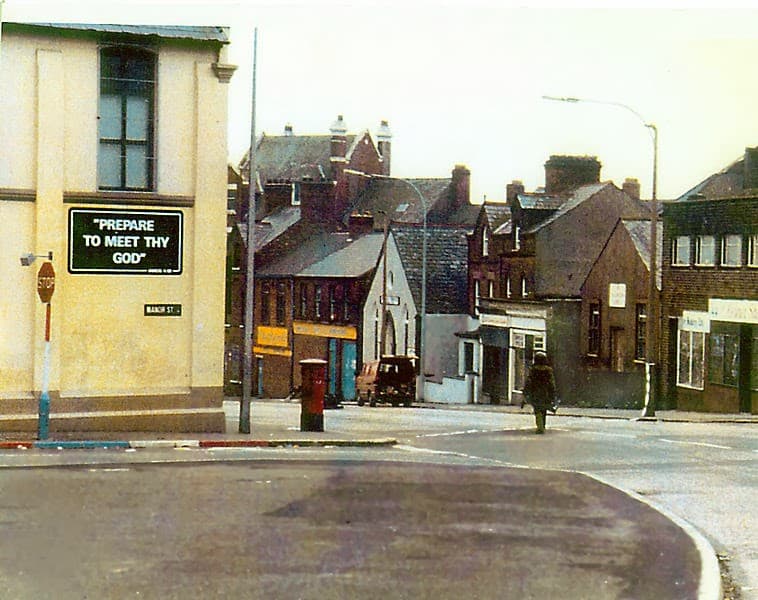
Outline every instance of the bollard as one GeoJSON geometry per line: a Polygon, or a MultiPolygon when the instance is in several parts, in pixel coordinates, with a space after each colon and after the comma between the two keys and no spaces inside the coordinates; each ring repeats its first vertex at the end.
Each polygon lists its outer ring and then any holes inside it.
{"type": "Polygon", "coordinates": [[[307,359],[300,361],[301,371],[301,408],[300,431],[323,431],[323,416],[326,387],[326,361],[319,359],[307,359]]]}

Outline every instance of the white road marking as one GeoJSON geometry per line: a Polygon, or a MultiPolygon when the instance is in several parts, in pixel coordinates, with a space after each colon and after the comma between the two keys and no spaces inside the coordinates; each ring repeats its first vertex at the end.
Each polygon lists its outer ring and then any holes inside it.
{"type": "Polygon", "coordinates": [[[721,445],[713,444],[702,442],[696,442],[676,440],[672,440],[664,438],[659,438],[659,441],[672,444],[689,445],[699,446],[711,448],[730,450],[735,450],[735,448],[730,447],[721,445]]]}

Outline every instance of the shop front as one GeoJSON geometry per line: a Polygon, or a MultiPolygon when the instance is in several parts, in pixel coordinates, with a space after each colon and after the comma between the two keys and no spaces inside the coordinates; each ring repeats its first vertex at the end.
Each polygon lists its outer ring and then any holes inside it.
{"type": "Polygon", "coordinates": [[[714,412],[758,412],[758,302],[749,300],[708,299],[708,311],[684,311],[678,320],[676,362],[676,393],[678,409],[714,412]]]}
{"type": "MultiPolygon", "coordinates": [[[[310,358],[320,358],[327,361],[327,387],[326,392],[328,399],[334,401],[355,400],[355,380],[357,365],[357,329],[353,326],[329,325],[295,321],[293,325],[295,359],[298,361],[310,358]]],[[[295,386],[299,385],[299,374],[295,372],[295,386]]]]}

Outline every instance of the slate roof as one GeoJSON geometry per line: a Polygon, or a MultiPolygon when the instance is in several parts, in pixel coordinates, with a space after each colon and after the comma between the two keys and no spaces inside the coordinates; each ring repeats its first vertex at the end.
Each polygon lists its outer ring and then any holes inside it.
{"type": "Polygon", "coordinates": [[[10,25],[23,28],[98,33],[112,35],[123,35],[169,39],[176,39],[191,40],[201,42],[215,42],[223,44],[229,43],[229,28],[218,26],[184,26],[150,25],[96,24],[72,23],[49,23],[38,22],[34,23],[3,23],[3,26],[10,25]]]}
{"type": "Polygon", "coordinates": [[[347,245],[350,238],[348,232],[341,232],[337,233],[324,230],[319,226],[300,221],[267,247],[264,251],[256,255],[255,277],[289,277],[301,272],[309,266],[347,245]]]}
{"type": "Polygon", "coordinates": [[[377,265],[382,249],[384,238],[383,233],[372,233],[350,241],[345,240],[345,245],[299,272],[297,276],[308,277],[338,277],[353,278],[362,276],[372,271],[377,265]]]}
{"type": "Polygon", "coordinates": [[[607,186],[614,186],[609,182],[598,183],[585,185],[575,189],[568,199],[563,199],[557,211],[525,233],[533,233],[561,218],[567,213],[600,191],[607,186]]]}
{"type": "Polygon", "coordinates": [[[483,209],[490,229],[494,232],[503,224],[510,221],[511,215],[511,210],[508,204],[502,203],[485,202],[483,205],[483,209]]]}
{"type": "MultiPolygon", "coordinates": [[[[426,310],[427,314],[459,314],[466,313],[468,309],[467,278],[467,260],[468,256],[467,227],[427,226],[427,281],[426,310]]],[[[418,310],[421,311],[421,303],[423,227],[416,225],[393,225],[391,232],[395,240],[412,294],[418,310]]]]}
{"type": "MultiPolygon", "coordinates": [[[[651,226],[650,220],[622,220],[621,223],[628,233],[634,244],[636,250],[641,259],[649,271],[650,267],[651,245],[651,238],[650,234],[651,226]]],[[[663,229],[663,224],[659,220],[656,224],[657,237],[656,252],[656,285],[658,290],[661,290],[662,282],[662,271],[663,245],[662,241],[663,229]]]]}
{"type": "Polygon", "coordinates": [[[537,267],[535,289],[538,296],[550,297],[579,298],[581,291],[581,286],[620,218],[631,219],[649,219],[649,211],[644,203],[629,196],[609,182],[587,185],[577,188],[561,209],[530,231],[535,234],[537,267]]]}
{"type": "Polygon", "coordinates": [[[565,197],[549,196],[543,194],[533,193],[522,193],[517,195],[517,200],[520,207],[526,209],[549,210],[559,210],[566,200],[565,197]]]}
{"type": "Polygon", "coordinates": [[[708,198],[723,196],[732,196],[742,194],[744,190],[744,155],[720,171],[708,177],[676,199],[675,201],[687,201],[692,195],[701,194],[708,198]]]}
{"type": "MultiPolygon", "coordinates": [[[[408,223],[423,223],[424,206],[423,202],[411,186],[404,179],[376,176],[369,176],[368,186],[358,195],[347,214],[358,212],[364,214],[369,213],[374,215],[376,228],[383,228],[386,219],[390,218],[393,222],[408,223]]],[[[433,179],[410,179],[427,202],[428,222],[431,221],[432,212],[436,204],[447,199],[450,192],[452,183],[450,178],[433,179]]]]}
{"type": "MultiPolygon", "coordinates": [[[[260,183],[277,180],[294,181],[310,176],[314,181],[334,179],[331,164],[331,135],[268,135],[264,133],[259,137],[256,147],[256,166],[260,183]]],[[[240,170],[247,181],[249,174],[249,149],[240,162],[240,170]]],[[[347,135],[348,146],[352,144],[356,136],[347,135]]]]}
{"type": "MultiPolygon", "coordinates": [[[[301,212],[299,206],[287,206],[268,215],[260,221],[256,222],[255,239],[255,249],[258,251],[277,238],[300,220],[301,212]]],[[[247,222],[237,225],[244,244],[247,245],[247,222]]]]}

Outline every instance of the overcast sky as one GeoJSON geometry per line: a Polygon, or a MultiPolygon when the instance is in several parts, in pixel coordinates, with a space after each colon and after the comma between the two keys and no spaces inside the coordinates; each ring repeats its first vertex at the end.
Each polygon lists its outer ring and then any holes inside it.
{"type": "Polygon", "coordinates": [[[601,179],[621,185],[625,177],[639,178],[645,198],[651,194],[653,140],[640,119],[626,109],[598,104],[566,104],[542,100],[542,95],[571,96],[626,104],[659,130],[658,198],[677,197],[701,180],[741,156],[746,146],[758,146],[758,67],[758,10],[753,2],[675,2],[635,5],[606,1],[565,8],[556,2],[501,1],[431,2],[419,0],[353,1],[302,0],[298,2],[126,0],[77,1],[5,0],[2,18],[7,21],[220,25],[231,27],[230,61],[240,66],[229,87],[229,159],[236,164],[250,143],[252,29],[258,28],[256,132],[278,134],[290,122],[296,134],[326,133],[338,114],[343,114],[350,131],[376,130],[382,118],[388,120],[393,134],[392,173],[400,177],[447,177],[456,163],[466,164],[472,171],[472,200],[502,200],[506,183],[519,178],[530,191],[544,184],[544,163],[551,154],[596,155],[602,163],[601,179]]]}

